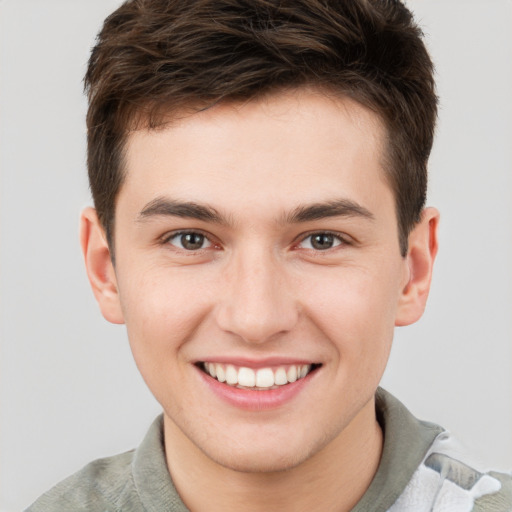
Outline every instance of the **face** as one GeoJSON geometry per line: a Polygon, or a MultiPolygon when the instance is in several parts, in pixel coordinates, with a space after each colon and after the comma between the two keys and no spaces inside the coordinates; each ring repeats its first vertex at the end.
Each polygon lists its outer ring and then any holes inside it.
{"type": "Polygon", "coordinates": [[[373,397],[389,355],[395,323],[404,323],[404,299],[411,276],[409,259],[400,256],[395,201],[382,169],[384,130],[377,116],[351,100],[305,90],[242,104],[221,105],[183,118],[160,131],[139,130],[129,135],[126,158],[127,175],[118,197],[115,224],[116,261],[113,292],[102,307],[108,320],[126,323],[134,358],[147,384],[164,409],[166,432],[222,466],[245,471],[269,471],[297,466],[353,431],[375,421],[373,397]]]}

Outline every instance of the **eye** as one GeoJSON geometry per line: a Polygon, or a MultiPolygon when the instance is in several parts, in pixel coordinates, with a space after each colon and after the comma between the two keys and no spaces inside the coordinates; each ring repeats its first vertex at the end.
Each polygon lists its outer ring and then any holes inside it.
{"type": "Polygon", "coordinates": [[[347,242],[340,236],[332,233],[326,232],[317,232],[309,235],[300,242],[299,247],[307,249],[312,249],[318,251],[324,251],[338,246],[347,242]]]}
{"type": "Polygon", "coordinates": [[[180,249],[188,251],[195,251],[207,248],[213,245],[211,241],[202,233],[190,231],[191,232],[182,232],[176,233],[171,236],[167,238],[166,242],[180,249]]]}

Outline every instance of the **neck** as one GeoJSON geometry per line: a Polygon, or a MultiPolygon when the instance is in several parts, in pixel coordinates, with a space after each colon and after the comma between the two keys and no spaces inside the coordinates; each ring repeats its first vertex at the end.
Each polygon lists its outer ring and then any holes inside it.
{"type": "Polygon", "coordinates": [[[207,510],[211,512],[254,512],[263,510],[280,512],[314,510],[333,512],[350,511],[360,499],[369,486],[377,470],[382,450],[383,436],[375,416],[373,398],[342,432],[320,451],[299,465],[283,471],[267,473],[240,472],[220,465],[213,461],[196,447],[169,418],[165,415],[164,429],[167,463],[174,484],[186,506],[193,512],[207,510]]]}

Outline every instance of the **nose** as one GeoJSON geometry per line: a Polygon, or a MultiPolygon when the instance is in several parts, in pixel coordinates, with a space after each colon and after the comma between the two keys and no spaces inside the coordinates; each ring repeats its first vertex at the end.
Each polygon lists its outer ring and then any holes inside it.
{"type": "Polygon", "coordinates": [[[232,333],[247,342],[261,344],[293,329],[299,319],[299,312],[298,303],[293,292],[293,285],[284,270],[283,263],[267,252],[259,251],[246,251],[250,254],[240,254],[231,262],[229,270],[226,275],[226,287],[217,309],[217,323],[222,330],[232,333]]]}

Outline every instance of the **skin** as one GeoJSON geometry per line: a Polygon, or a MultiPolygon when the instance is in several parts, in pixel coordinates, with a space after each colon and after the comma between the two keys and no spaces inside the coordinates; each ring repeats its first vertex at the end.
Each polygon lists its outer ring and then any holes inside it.
{"type": "Polygon", "coordinates": [[[421,316],[427,298],[437,243],[438,211],[428,208],[410,235],[408,256],[400,256],[394,197],[382,170],[384,129],[377,115],[349,99],[330,96],[305,88],[242,104],[221,104],[203,112],[183,117],[159,131],[138,130],[129,135],[126,156],[126,180],[118,194],[115,223],[116,266],[112,265],[109,249],[93,208],[82,214],[82,244],[90,281],[105,318],[113,323],[126,323],[132,351],[139,370],[164,411],[164,433],[168,467],[182,499],[192,511],[269,510],[350,510],[365,492],[378,467],[382,446],[382,434],[374,413],[374,395],[388,360],[395,325],[409,325],[421,316]],[[320,364],[294,396],[277,407],[249,411],[230,404],[211,391],[197,362],[243,360],[254,367],[270,358],[320,364]],[[206,236],[199,250],[185,248],[176,233],[184,230],[206,236]],[[175,208],[184,202],[209,208],[210,217],[175,208]],[[310,235],[333,234],[332,244],[318,249],[310,235]],[[339,207],[335,216],[325,214],[334,200],[339,207]],[[324,205],[314,219],[311,205],[324,205]]]}

